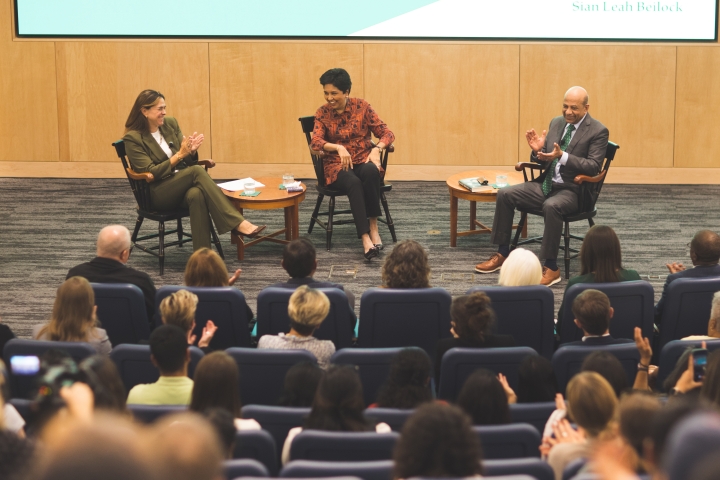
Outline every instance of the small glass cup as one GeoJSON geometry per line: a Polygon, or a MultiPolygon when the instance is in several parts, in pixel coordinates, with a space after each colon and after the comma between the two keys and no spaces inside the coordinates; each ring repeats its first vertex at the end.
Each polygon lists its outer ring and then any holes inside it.
{"type": "Polygon", "coordinates": [[[292,174],[288,173],[285,174],[284,173],[282,177],[283,185],[286,187],[291,184],[294,183],[294,177],[292,174]]]}
{"type": "Polygon", "coordinates": [[[508,185],[507,180],[507,175],[497,175],[496,178],[496,184],[498,188],[506,187],[508,185]]]}
{"type": "Polygon", "coordinates": [[[243,185],[245,195],[247,195],[255,193],[255,183],[253,182],[248,182],[243,185]]]}

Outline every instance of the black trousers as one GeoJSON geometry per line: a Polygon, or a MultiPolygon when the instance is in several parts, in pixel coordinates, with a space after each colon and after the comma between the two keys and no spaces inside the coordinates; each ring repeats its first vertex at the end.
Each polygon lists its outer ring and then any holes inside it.
{"type": "Polygon", "coordinates": [[[329,186],[340,191],[348,197],[359,239],[364,234],[369,233],[369,224],[368,217],[378,217],[381,213],[379,202],[381,182],[380,175],[376,165],[370,162],[359,164],[353,164],[353,168],[347,171],[341,170],[338,174],[336,181],[329,186]]]}

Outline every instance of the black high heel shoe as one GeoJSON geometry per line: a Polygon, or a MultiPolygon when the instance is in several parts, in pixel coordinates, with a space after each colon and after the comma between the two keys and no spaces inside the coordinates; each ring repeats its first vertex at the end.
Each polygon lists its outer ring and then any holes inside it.
{"type": "Polygon", "coordinates": [[[377,244],[374,244],[374,247],[377,248],[378,251],[382,251],[384,249],[384,245],[381,243],[377,244]]]}
{"type": "Polygon", "coordinates": [[[364,254],[365,259],[369,261],[373,258],[377,257],[379,254],[379,249],[375,246],[371,248],[366,252],[364,254]]]}
{"type": "Polygon", "coordinates": [[[236,229],[233,230],[233,232],[240,236],[250,238],[254,238],[258,236],[261,232],[265,230],[267,226],[265,225],[264,225],[256,227],[251,233],[245,234],[236,229]]]}

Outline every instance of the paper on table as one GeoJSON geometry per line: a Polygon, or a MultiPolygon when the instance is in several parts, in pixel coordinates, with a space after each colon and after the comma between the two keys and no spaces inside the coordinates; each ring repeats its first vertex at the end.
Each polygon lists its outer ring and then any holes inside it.
{"type": "Polygon", "coordinates": [[[289,184],[285,185],[285,188],[296,188],[301,186],[301,181],[296,181],[289,184]]]}
{"type": "Polygon", "coordinates": [[[265,187],[265,185],[255,180],[250,177],[247,178],[221,183],[217,185],[221,188],[230,191],[239,191],[244,190],[244,185],[247,183],[254,182],[254,188],[258,188],[265,187]]]}

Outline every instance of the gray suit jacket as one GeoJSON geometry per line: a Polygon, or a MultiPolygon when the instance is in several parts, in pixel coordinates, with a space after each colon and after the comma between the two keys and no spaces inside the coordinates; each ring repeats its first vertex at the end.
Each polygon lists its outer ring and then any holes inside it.
{"type": "MultiPolygon", "coordinates": [[[[606,153],[609,136],[609,131],[602,123],[592,117],[588,113],[566,149],[569,158],[566,165],[560,167],[560,174],[563,182],[578,191],[580,187],[572,183],[576,175],[586,175],[593,176],[599,173],[606,153]]],[[[547,132],[545,144],[542,151],[547,153],[552,151],[555,143],[560,143],[567,122],[561,115],[551,121],[547,132]]],[[[547,173],[547,168],[536,181],[542,182],[547,173]]],[[[531,152],[531,161],[540,163],[535,155],[531,152]]]]}

